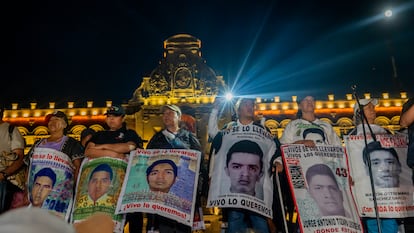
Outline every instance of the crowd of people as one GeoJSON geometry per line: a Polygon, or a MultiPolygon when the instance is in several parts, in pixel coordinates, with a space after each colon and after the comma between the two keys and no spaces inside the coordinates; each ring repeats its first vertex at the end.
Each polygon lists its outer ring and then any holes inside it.
{"type": "MultiPolygon", "coordinates": [[[[288,123],[280,140],[275,136],[264,147],[253,140],[243,139],[243,132],[239,133],[241,139],[229,145],[228,131],[256,128],[271,133],[255,115],[255,99],[240,98],[235,105],[236,118],[222,127],[217,126],[224,100],[217,97],[208,122],[208,132],[211,143],[207,174],[200,174],[210,178],[200,179],[195,200],[196,208],[201,207],[201,196],[206,196],[206,190],[201,190],[217,171],[217,166],[223,165],[222,171],[228,178],[229,182],[225,192],[251,196],[265,201],[268,195],[268,181],[279,187],[273,187],[272,194],[273,219],[246,209],[229,207],[222,208],[224,227],[227,233],[245,232],[248,228],[256,232],[298,232],[298,225],[291,222],[287,228],[283,221],[285,210],[289,213],[295,212],[291,192],[287,184],[281,153],[280,146],[287,144],[299,144],[309,147],[324,145],[342,146],[342,142],[330,124],[317,118],[315,114],[315,99],[309,95],[299,99],[297,118],[288,123]],[[224,147],[223,163],[219,162],[217,156],[224,147]],[[280,198],[286,203],[283,207],[280,198]],[[276,172],[278,176],[269,177],[276,172]]],[[[46,116],[47,125],[50,136],[36,142],[31,148],[28,154],[24,155],[24,141],[16,127],[11,128],[9,123],[2,121],[3,108],[0,112],[0,153],[15,153],[18,157],[0,173],[0,213],[7,212],[0,216],[1,226],[9,218],[8,213],[16,215],[16,211],[8,211],[18,193],[25,192],[26,200],[22,200],[21,206],[28,206],[33,209],[39,208],[57,211],[63,215],[71,210],[69,204],[56,204],[51,196],[59,195],[65,187],[73,190],[64,194],[75,196],[77,182],[81,172],[82,160],[107,157],[126,161],[130,152],[143,147],[143,141],[135,131],[127,128],[124,120],[125,112],[122,106],[114,105],[107,109],[106,116],[107,130],[96,132],[88,127],[81,133],[81,142],[65,135],[69,123],[65,113],[58,111],[46,116]],[[28,183],[24,191],[8,182],[8,178],[21,169],[27,169],[28,183]],[[51,154],[68,164],[63,170],[54,169],[43,164],[42,159],[51,154]]],[[[330,168],[324,164],[316,164],[307,170],[306,177],[309,193],[323,216],[337,215],[346,217],[350,215],[343,207],[342,193],[330,168]],[[325,205],[326,199],[331,199],[336,205],[325,205]]],[[[145,149],[189,149],[199,151],[203,150],[196,135],[183,127],[180,123],[183,113],[177,105],[165,105],[161,109],[164,128],[153,135],[145,149]]],[[[398,187],[402,162],[393,148],[384,148],[374,142],[367,145],[363,152],[364,162],[370,165],[375,178],[374,185],[380,187],[398,187]]],[[[130,233],[143,232],[144,216],[146,216],[146,232],[192,232],[191,227],[160,215],[138,212],[126,214],[126,222],[130,233]]],[[[112,188],[115,174],[109,165],[101,163],[89,173],[87,186],[88,197],[84,202],[93,205],[108,204],[107,192],[112,188]]],[[[171,159],[163,158],[152,163],[146,170],[146,180],[151,191],[168,193],[177,178],[177,165],[171,159]]],[[[376,116],[375,107],[378,103],[378,99],[361,99],[355,103],[354,112],[355,127],[349,135],[376,134],[390,134],[389,130],[374,124],[376,116]]],[[[414,100],[410,99],[404,104],[400,123],[402,128],[408,128],[409,143],[407,161],[409,167],[414,169],[414,100]]],[[[66,232],[87,232],[89,222],[101,221],[93,231],[107,225],[112,220],[100,215],[86,219],[85,223],[78,223],[66,232]]],[[[381,218],[381,228],[383,233],[398,233],[399,220],[381,218]]],[[[376,218],[362,218],[365,230],[369,232],[378,232],[376,218]]],[[[202,168],[204,155],[201,153],[200,163],[202,168]]],[[[30,211],[23,210],[22,214],[30,215],[30,211]]],[[[37,210],[33,210],[33,214],[38,215],[37,210]]],[[[69,222],[67,217],[61,220],[69,222]]],[[[9,222],[7,226],[12,229],[9,222]]],[[[217,181],[212,181],[215,186],[217,181]]]]}

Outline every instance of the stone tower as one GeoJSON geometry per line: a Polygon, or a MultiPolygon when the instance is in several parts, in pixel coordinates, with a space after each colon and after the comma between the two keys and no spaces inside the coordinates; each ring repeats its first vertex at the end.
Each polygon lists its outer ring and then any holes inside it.
{"type": "Polygon", "coordinates": [[[207,148],[207,127],[208,115],[215,97],[225,86],[225,84],[222,76],[217,76],[212,68],[207,65],[205,60],[201,57],[201,41],[193,36],[186,34],[179,34],[166,39],[163,46],[164,49],[163,56],[158,65],[151,73],[149,77],[144,77],[140,86],[134,91],[133,96],[126,107],[130,115],[127,116],[127,122],[130,127],[135,129],[140,136],[145,140],[149,140],[155,132],[161,130],[162,125],[160,108],[165,104],[176,104],[183,110],[183,123],[182,127],[186,127],[196,134],[204,148],[207,148]]]}

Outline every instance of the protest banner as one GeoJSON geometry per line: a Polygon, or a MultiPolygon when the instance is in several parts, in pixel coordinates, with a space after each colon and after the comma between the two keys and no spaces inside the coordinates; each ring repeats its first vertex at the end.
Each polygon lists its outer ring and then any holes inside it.
{"type": "Polygon", "coordinates": [[[365,144],[365,140],[363,135],[349,135],[344,138],[349,161],[350,173],[355,185],[352,188],[359,211],[362,217],[376,217],[368,166],[368,159],[370,159],[373,182],[376,195],[378,213],[381,218],[401,218],[414,216],[413,190],[413,186],[411,178],[412,170],[406,165],[407,145],[407,138],[403,135],[376,135],[376,141],[374,141],[371,135],[367,135],[367,148],[365,144]]]}
{"type": "Polygon", "coordinates": [[[37,148],[34,149],[31,159],[28,178],[28,193],[31,206],[47,209],[52,213],[66,220],[69,220],[72,207],[73,199],[74,175],[74,167],[69,157],[65,154],[57,150],[46,148],[37,148]]]}
{"type": "Polygon", "coordinates": [[[342,147],[334,146],[323,146],[309,147],[299,144],[292,144],[282,146],[282,153],[286,171],[294,198],[296,207],[299,214],[299,223],[302,233],[335,232],[340,232],[355,233],[362,232],[362,227],[352,195],[349,183],[349,177],[346,156],[342,147]]]}
{"type": "MultiPolygon", "coordinates": [[[[271,160],[276,151],[276,145],[271,134],[265,129],[259,126],[253,124],[244,126],[235,126],[225,130],[221,131],[222,138],[220,142],[220,148],[212,154],[210,166],[211,181],[207,203],[207,207],[221,207],[240,208],[252,211],[267,217],[272,218],[273,185],[271,171],[271,160]],[[244,173],[243,177],[240,172],[244,173]]],[[[215,141],[212,146],[214,148],[215,141]]]]}
{"type": "Polygon", "coordinates": [[[114,228],[114,232],[123,232],[123,230],[125,219],[124,215],[115,213],[117,202],[121,190],[125,175],[127,164],[124,160],[107,157],[101,157],[93,159],[85,158],[82,163],[78,179],[73,212],[72,217],[72,222],[75,223],[81,222],[92,215],[97,212],[105,213],[112,217],[115,225],[114,228]]]}
{"type": "Polygon", "coordinates": [[[153,213],[172,219],[189,226],[193,225],[195,203],[198,177],[200,166],[201,152],[193,150],[179,149],[152,149],[146,150],[138,149],[131,152],[125,180],[122,189],[116,210],[117,214],[124,213],[136,212],[153,213]]]}

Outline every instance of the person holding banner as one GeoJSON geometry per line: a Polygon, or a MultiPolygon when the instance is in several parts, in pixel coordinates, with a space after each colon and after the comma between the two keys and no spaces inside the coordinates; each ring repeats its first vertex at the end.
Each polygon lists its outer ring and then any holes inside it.
{"type": "MultiPolygon", "coordinates": [[[[182,114],[181,109],[175,105],[164,105],[161,109],[163,115],[162,118],[164,126],[163,130],[155,134],[150,140],[146,149],[191,149],[201,151],[201,145],[195,135],[187,130],[179,127],[182,114]]],[[[178,232],[176,233],[185,232],[191,232],[191,227],[185,225],[173,220],[154,214],[147,214],[148,218],[147,230],[157,230],[161,233],[178,232]]],[[[171,185],[173,180],[175,183],[176,171],[171,163],[162,160],[164,165],[172,167],[168,170],[172,172],[175,177],[167,183],[171,185]]],[[[147,177],[151,189],[150,176],[151,174],[147,172],[147,177]]],[[[164,187],[163,192],[170,188],[164,187]]],[[[196,203],[199,198],[199,195],[196,196],[196,203]]],[[[154,163],[161,163],[159,160],[154,163]]],[[[152,185],[154,190],[156,185],[152,185]]],[[[196,208],[198,208],[198,204],[196,204],[196,208]]]]}
{"type": "MultiPolygon", "coordinates": [[[[302,144],[306,146],[313,147],[317,145],[332,145],[343,146],[340,139],[330,124],[317,118],[315,114],[315,101],[313,96],[307,95],[300,99],[298,105],[298,111],[296,115],[297,119],[293,120],[287,124],[283,132],[280,142],[282,144],[302,144]]],[[[294,216],[294,206],[291,204],[294,200],[290,200],[292,195],[289,193],[291,192],[289,188],[285,188],[284,190],[287,201],[286,200],[289,216],[294,216]]],[[[293,228],[299,227],[294,222],[292,218],[290,226],[293,228]]]]}
{"type": "MultiPolygon", "coordinates": [[[[235,195],[240,199],[240,203],[244,203],[245,195],[253,196],[252,200],[259,199],[272,206],[273,190],[271,178],[270,174],[273,163],[278,151],[275,141],[276,139],[260,124],[254,122],[254,99],[243,98],[239,98],[235,106],[238,119],[234,122],[228,123],[226,127],[215,135],[215,132],[209,132],[210,136],[215,136],[212,143],[212,151],[210,161],[210,173],[211,181],[209,195],[209,203],[219,200],[218,196],[223,195],[235,195]],[[230,181],[230,187],[221,187],[220,182],[223,178],[222,174],[226,175],[230,181]],[[266,135],[260,142],[261,146],[258,145],[254,135],[259,132],[266,135]],[[240,138],[252,138],[252,140],[237,139],[240,138]],[[229,134],[231,132],[237,132],[234,136],[229,134]],[[228,143],[234,141],[231,145],[228,143]]],[[[214,206],[223,206],[223,217],[227,217],[228,225],[227,233],[243,232],[250,228],[257,232],[269,232],[269,228],[268,223],[272,224],[268,215],[240,207],[229,207],[229,205],[220,205],[218,203],[214,206]]]]}
{"type": "MultiPolygon", "coordinates": [[[[354,114],[353,119],[356,126],[349,134],[350,135],[371,135],[371,128],[373,135],[386,134],[391,134],[390,131],[374,123],[376,116],[375,106],[379,103],[378,99],[373,98],[371,99],[359,99],[354,105],[354,114]]],[[[388,185],[396,185],[395,178],[387,178],[388,181],[381,180],[382,175],[376,174],[375,170],[379,171],[383,168],[375,168],[376,164],[380,164],[382,163],[373,161],[375,154],[371,157],[372,173],[374,181],[374,185],[378,187],[382,186],[384,187],[388,185]]],[[[398,223],[396,219],[388,218],[380,218],[382,233],[398,233],[398,223]]],[[[378,232],[377,219],[373,218],[362,218],[364,226],[369,233],[374,233],[378,232]]],[[[368,153],[380,150],[381,144],[373,142],[368,144],[368,148],[364,148],[363,153],[364,164],[367,164],[368,153]]],[[[398,176],[401,171],[401,165],[398,160],[397,168],[394,173],[398,176]]],[[[390,151],[390,159],[395,160],[395,158],[390,151]]],[[[370,174],[368,170],[366,174],[370,174]]]]}
{"type": "Polygon", "coordinates": [[[25,163],[29,165],[29,173],[28,191],[32,194],[31,201],[32,206],[48,209],[57,213],[61,216],[64,215],[68,220],[72,206],[69,206],[72,202],[75,185],[81,162],[84,156],[82,147],[76,139],[66,136],[66,129],[69,124],[68,119],[65,113],[61,111],[56,111],[47,115],[45,119],[47,123],[50,136],[36,142],[32,147],[25,158],[25,163]],[[46,195],[39,199],[38,196],[33,196],[36,192],[38,188],[49,190],[46,195]],[[40,184],[40,177],[44,181],[49,181],[44,184],[40,184]],[[41,177],[37,174],[43,174],[41,177]],[[52,181],[53,185],[49,182],[52,181]]]}
{"type": "MultiPolygon", "coordinates": [[[[135,131],[127,128],[125,122],[124,124],[125,111],[122,106],[114,105],[108,108],[105,114],[106,116],[105,122],[107,123],[108,130],[96,132],[89,141],[86,146],[85,155],[90,159],[107,157],[126,160],[129,153],[137,148],[143,148],[143,141],[135,131]]],[[[129,224],[130,233],[141,232],[142,230],[142,224],[143,218],[141,213],[131,213],[126,215],[126,220],[129,224]]],[[[112,203],[113,207],[116,208],[116,203],[112,203]]],[[[107,170],[107,176],[109,173],[107,168],[107,170]]]]}

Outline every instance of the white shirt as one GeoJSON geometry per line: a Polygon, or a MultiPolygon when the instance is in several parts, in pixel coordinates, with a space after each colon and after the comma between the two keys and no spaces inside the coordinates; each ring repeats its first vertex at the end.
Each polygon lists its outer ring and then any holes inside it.
{"type": "MultiPolygon", "coordinates": [[[[288,123],[288,124],[284,130],[283,134],[280,140],[281,144],[291,144],[297,141],[305,139],[303,135],[304,130],[311,128],[318,128],[325,132],[325,141],[323,144],[329,145],[333,145],[342,146],[341,140],[333,129],[333,127],[328,123],[319,119],[317,119],[311,122],[303,119],[297,119],[288,123]]],[[[314,142],[317,144],[319,143],[314,142]]]]}

